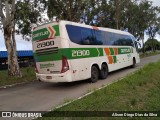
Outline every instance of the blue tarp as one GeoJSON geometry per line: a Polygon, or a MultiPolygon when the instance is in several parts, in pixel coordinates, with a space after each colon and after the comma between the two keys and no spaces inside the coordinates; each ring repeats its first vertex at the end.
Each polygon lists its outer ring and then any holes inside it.
{"type": "MultiPolygon", "coordinates": [[[[33,55],[33,51],[31,50],[26,50],[22,51],[17,51],[18,58],[19,57],[32,57],[33,55]]],[[[0,58],[7,58],[7,51],[0,51],[0,58]]]]}

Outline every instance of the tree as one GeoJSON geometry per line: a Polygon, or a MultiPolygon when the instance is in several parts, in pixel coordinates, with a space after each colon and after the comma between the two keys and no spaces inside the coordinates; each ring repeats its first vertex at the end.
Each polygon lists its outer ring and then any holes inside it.
{"type": "Polygon", "coordinates": [[[151,51],[152,49],[152,45],[154,41],[154,43],[155,50],[160,50],[160,42],[158,40],[154,39],[148,39],[145,43],[145,50],[147,51],[151,51]]]}
{"type": "Polygon", "coordinates": [[[151,12],[153,12],[152,15],[151,19],[150,17],[149,27],[147,28],[149,37],[152,41],[152,51],[155,51],[155,48],[154,39],[160,28],[160,17],[158,17],[158,16],[160,12],[160,8],[156,7],[153,7],[151,12]]]}
{"type": "MultiPolygon", "coordinates": [[[[32,2],[29,0],[22,0],[17,1],[13,0],[0,0],[0,22],[2,25],[2,30],[4,34],[4,38],[7,51],[8,55],[8,75],[11,76],[22,77],[22,75],[20,71],[17,57],[16,46],[15,33],[17,33],[23,35],[23,37],[26,36],[31,36],[31,30],[35,23],[36,24],[38,23],[37,18],[41,16],[40,15],[39,12],[41,8],[38,6],[39,7],[34,7],[40,2],[32,2]],[[18,29],[15,29],[15,25],[16,27],[18,29]]],[[[39,1],[42,2],[43,0],[39,1]]],[[[43,11],[42,9],[41,11],[43,11]]]]}
{"type": "Polygon", "coordinates": [[[145,52],[144,47],[145,43],[144,45],[144,32],[147,27],[148,27],[148,23],[150,22],[150,19],[153,14],[149,11],[151,11],[152,3],[146,0],[141,1],[143,2],[137,3],[137,1],[135,1],[129,5],[129,8],[131,8],[127,10],[129,10],[127,14],[130,14],[130,16],[129,20],[127,24],[128,29],[129,27],[129,32],[130,32],[136,37],[138,41],[141,40],[142,40],[143,48],[143,53],[145,52]]]}
{"type": "Polygon", "coordinates": [[[48,8],[47,13],[50,20],[52,20],[54,16],[58,17],[60,19],[72,21],[79,22],[80,18],[84,13],[84,8],[85,10],[86,5],[88,2],[88,0],[70,0],[66,1],[60,0],[48,0],[48,8]]]}
{"type": "Polygon", "coordinates": [[[143,52],[145,52],[144,47],[145,43],[144,45],[144,32],[148,27],[149,29],[150,23],[154,23],[152,22],[157,21],[157,17],[156,17],[159,13],[158,14],[159,9],[156,7],[152,6],[152,2],[151,2],[147,0],[145,0],[137,2],[137,0],[134,1],[130,2],[126,8],[124,15],[124,18],[126,18],[121,20],[125,22],[121,22],[124,23],[125,23],[123,27],[126,28],[128,28],[128,31],[134,35],[137,39],[138,40],[142,40],[143,46],[143,52]]]}
{"type": "Polygon", "coordinates": [[[30,2],[29,0],[24,2],[18,1],[16,4],[16,10],[15,19],[16,25],[18,29],[16,29],[16,33],[19,34],[21,34],[25,40],[31,40],[27,38],[29,37],[30,39],[31,35],[31,32],[33,28],[40,24],[41,24],[42,20],[41,19],[40,11],[42,11],[40,7],[39,9],[36,5],[39,3],[37,2],[38,3],[30,2]],[[39,17],[39,21],[38,19],[39,17]]]}
{"type": "Polygon", "coordinates": [[[2,0],[0,2],[0,15],[3,27],[4,33],[4,35],[5,43],[8,55],[8,75],[10,76],[14,76],[21,77],[22,75],[20,71],[17,57],[16,49],[15,32],[15,0],[12,0],[12,1],[10,4],[8,0],[5,0],[4,4],[3,5],[2,0]],[[5,11],[5,12],[2,11],[6,10],[5,11]],[[11,9],[10,7],[11,5],[11,9]]]}
{"type": "Polygon", "coordinates": [[[115,20],[114,16],[115,18],[115,14],[114,14],[115,12],[113,7],[112,5],[113,3],[114,5],[113,0],[94,0],[96,1],[91,1],[93,2],[90,7],[93,8],[88,12],[87,12],[86,16],[88,16],[86,17],[91,19],[88,19],[88,22],[89,23],[94,20],[94,16],[97,16],[97,20],[96,21],[93,25],[95,25],[101,27],[116,28],[115,20]]]}

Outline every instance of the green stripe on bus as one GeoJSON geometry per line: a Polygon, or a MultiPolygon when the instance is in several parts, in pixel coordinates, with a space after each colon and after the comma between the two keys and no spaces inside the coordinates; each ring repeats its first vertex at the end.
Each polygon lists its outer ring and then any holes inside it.
{"type": "MultiPolygon", "coordinates": [[[[57,50],[59,51],[56,53],[55,54],[53,50],[53,54],[52,51],[47,52],[43,52],[43,55],[37,55],[39,54],[35,52],[34,55],[35,61],[38,62],[56,61],[63,59],[62,58],[62,56],[66,56],[68,60],[69,59],[75,59],[90,58],[95,57],[104,56],[103,49],[104,48],[62,48],[57,50]]],[[[129,48],[125,47],[123,48],[118,48],[118,54],[127,54],[132,52],[133,51],[129,48]]],[[[117,57],[114,55],[114,51],[113,48],[109,48],[111,52],[112,58],[113,56],[114,63],[118,62],[117,61],[117,57]]]]}
{"type": "Polygon", "coordinates": [[[113,48],[109,48],[110,50],[110,55],[114,55],[114,49],[113,48]]]}
{"type": "Polygon", "coordinates": [[[55,61],[60,60],[61,60],[61,59],[63,55],[67,57],[67,59],[74,59],[89,58],[94,57],[103,56],[103,49],[101,48],[96,49],[98,48],[63,48],[65,49],[60,49],[59,48],[58,53],[54,53],[48,54],[48,52],[43,52],[43,55],[38,55],[38,53],[34,53],[34,57],[35,57],[37,62],[55,61]]]}
{"type": "Polygon", "coordinates": [[[103,48],[98,48],[99,53],[100,55],[98,56],[104,56],[103,52],[103,48]]]}
{"type": "Polygon", "coordinates": [[[52,26],[56,32],[55,36],[60,36],[59,27],[59,25],[54,25],[56,26],[52,26]]]}
{"type": "Polygon", "coordinates": [[[114,63],[117,63],[117,57],[115,56],[112,57],[114,61],[114,63]]]}
{"type": "Polygon", "coordinates": [[[71,48],[67,49],[62,49],[63,53],[63,55],[64,55],[69,59],[75,59],[84,58],[97,57],[101,55],[100,53],[99,55],[99,51],[95,48],[71,48]]]}

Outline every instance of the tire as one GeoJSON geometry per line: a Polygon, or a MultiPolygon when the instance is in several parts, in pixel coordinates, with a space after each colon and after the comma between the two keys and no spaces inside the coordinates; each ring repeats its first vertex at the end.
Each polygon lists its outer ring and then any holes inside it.
{"type": "Polygon", "coordinates": [[[108,75],[108,66],[104,64],[103,63],[101,68],[100,75],[100,79],[106,79],[108,75]]]}
{"type": "Polygon", "coordinates": [[[134,57],[133,59],[133,65],[132,63],[131,68],[134,68],[136,65],[136,61],[134,57]]]}
{"type": "Polygon", "coordinates": [[[97,82],[99,77],[99,71],[97,67],[96,66],[92,66],[91,71],[91,76],[90,81],[93,83],[97,82]]]}

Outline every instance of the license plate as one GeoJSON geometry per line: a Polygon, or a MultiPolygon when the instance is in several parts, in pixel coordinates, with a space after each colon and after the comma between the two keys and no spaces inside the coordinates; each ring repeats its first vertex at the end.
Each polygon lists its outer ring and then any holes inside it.
{"type": "Polygon", "coordinates": [[[52,76],[46,76],[46,79],[52,79],[52,76]]]}

